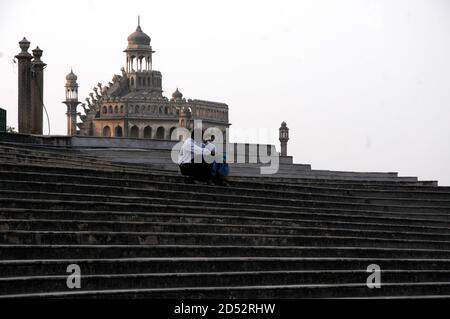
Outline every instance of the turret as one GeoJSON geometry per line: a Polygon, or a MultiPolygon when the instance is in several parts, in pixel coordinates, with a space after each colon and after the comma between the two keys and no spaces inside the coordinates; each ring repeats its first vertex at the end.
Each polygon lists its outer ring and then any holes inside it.
{"type": "Polygon", "coordinates": [[[67,113],[66,111],[67,119],[67,135],[72,136],[77,135],[77,118],[78,114],[77,111],[77,107],[80,103],[78,100],[78,90],[77,77],[72,70],[66,77],[65,91],[66,99],[63,103],[67,105],[67,113]]]}
{"type": "Polygon", "coordinates": [[[282,121],[281,126],[279,129],[279,138],[281,146],[281,151],[280,155],[283,156],[287,156],[287,143],[289,139],[289,129],[287,126],[286,122],[282,121]]]}

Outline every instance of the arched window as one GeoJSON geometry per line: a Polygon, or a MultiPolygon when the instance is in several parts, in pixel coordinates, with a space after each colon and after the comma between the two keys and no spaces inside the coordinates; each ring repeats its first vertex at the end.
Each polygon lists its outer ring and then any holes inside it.
{"type": "Polygon", "coordinates": [[[131,82],[131,86],[134,86],[134,79],[135,78],[131,77],[130,82],[131,82]]]}
{"type": "Polygon", "coordinates": [[[135,108],[135,113],[139,113],[139,105],[136,105],[135,108]]]}
{"type": "Polygon", "coordinates": [[[168,107],[165,107],[164,109],[164,113],[167,114],[169,113],[168,107]]]}
{"type": "Polygon", "coordinates": [[[122,137],[123,135],[123,131],[121,126],[117,126],[115,129],[115,137],[122,137]]]}
{"type": "Polygon", "coordinates": [[[130,137],[137,138],[139,137],[139,128],[135,125],[131,127],[130,132],[130,137]]]}
{"type": "Polygon", "coordinates": [[[146,126],[144,129],[143,134],[144,132],[144,138],[151,138],[152,136],[151,137],[152,132],[152,128],[150,126],[146,126]]]}
{"type": "Polygon", "coordinates": [[[114,108],[114,113],[118,113],[118,107],[117,104],[114,108]]]}
{"type": "Polygon", "coordinates": [[[107,107],[105,106],[103,106],[103,110],[102,108],[104,114],[108,113],[107,112],[107,107]]]}
{"type": "Polygon", "coordinates": [[[105,126],[103,129],[103,137],[111,137],[111,130],[109,126],[105,126]]]}
{"type": "Polygon", "coordinates": [[[170,127],[170,137],[168,137],[172,140],[177,140],[177,138],[176,137],[172,137],[172,135],[173,131],[177,128],[176,127],[172,127],[171,129],[170,127]]]}
{"type": "Polygon", "coordinates": [[[165,130],[164,127],[158,127],[157,131],[156,132],[156,139],[162,139],[160,140],[164,139],[165,130]]]}
{"type": "Polygon", "coordinates": [[[111,104],[108,108],[109,113],[112,113],[112,107],[111,104]]]}
{"type": "Polygon", "coordinates": [[[123,113],[124,109],[124,105],[121,105],[120,108],[120,113],[123,113]]]}

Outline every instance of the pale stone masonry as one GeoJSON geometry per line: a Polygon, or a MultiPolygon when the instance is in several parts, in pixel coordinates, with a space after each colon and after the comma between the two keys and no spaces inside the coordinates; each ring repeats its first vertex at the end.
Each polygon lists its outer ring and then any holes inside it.
{"type": "MultiPolygon", "coordinates": [[[[80,115],[81,123],[76,123],[79,130],[75,135],[71,128],[68,135],[115,137],[150,138],[170,141],[173,130],[178,127],[190,127],[193,120],[202,120],[204,128],[217,127],[224,132],[230,125],[228,115],[228,108],[227,104],[195,99],[186,99],[177,88],[170,99],[163,95],[162,84],[162,73],[152,68],[152,57],[154,52],[150,44],[151,40],[149,36],[143,32],[139,24],[136,30],[128,38],[128,45],[125,51],[126,57],[126,66],[121,69],[121,75],[114,75],[113,80],[104,86],[99,82],[86,99],[86,103],[81,104],[85,114],[80,115]]],[[[79,114],[72,109],[67,113],[69,126],[73,126],[79,114]]],[[[75,105],[79,101],[66,99],[65,104],[75,105]]],[[[79,85],[75,81],[73,89],[79,85]]],[[[66,83],[66,93],[68,88],[66,83]]]]}

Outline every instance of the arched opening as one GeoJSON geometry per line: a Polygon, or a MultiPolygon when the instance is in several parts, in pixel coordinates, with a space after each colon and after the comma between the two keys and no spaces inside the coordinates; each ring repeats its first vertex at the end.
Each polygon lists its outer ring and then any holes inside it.
{"type": "Polygon", "coordinates": [[[104,105],[102,109],[104,114],[108,113],[107,112],[107,107],[105,106],[104,105]]]}
{"type": "Polygon", "coordinates": [[[164,127],[158,127],[158,128],[156,132],[156,139],[164,139],[165,130],[164,127]]]}
{"type": "Polygon", "coordinates": [[[109,113],[112,113],[112,109],[113,111],[111,104],[108,108],[109,113]]]}
{"type": "Polygon", "coordinates": [[[135,108],[135,113],[139,113],[139,105],[136,105],[135,108]]]}
{"type": "Polygon", "coordinates": [[[177,128],[176,127],[172,127],[171,129],[170,127],[170,137],[168,137],[172,140],[177,140],[177,138],[176,137],[172,137],[172,135],[173,131],[177,128]]]}
{"type": "Polygon", "coordinates": [[[114,113],[118,113],[118,107],[117,104],[114,108],[114,113]]]}
{"type": "Polygon", "coordinates": [[[93,124],[94,123],[90,122],[89,127],[89,131],[88,135],[91,136],[95,135],[94,134],[93,124]]]}
{"type": "Polygon", "coordinates": [[[115,137],[122,137],[123,135],[123,131],[121,126],[117,126],[115,129],[115,137]]]}
{"type": "Polygon", "coordinates": [[[111,137],[111,130],[109,126],[105,126],[103,129],[103,137],[111,137]]]}
{"type": "Polygon", "coordinates": [[[144,129],[144,138],[151,138],[152,130],[153,129],[149,126],[146,126],[144,129]]]}
{"type": "Polygon", "coordinates": [[[130,137],[137,138],[139,137],[139,128],[135,125],[131,127],[130,132],[130,137]]]}

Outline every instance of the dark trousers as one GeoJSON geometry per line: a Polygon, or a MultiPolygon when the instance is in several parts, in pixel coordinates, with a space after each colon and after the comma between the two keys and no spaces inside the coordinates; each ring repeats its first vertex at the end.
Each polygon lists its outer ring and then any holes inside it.
{"type": "Polygon", "coordinates": [[[185,163],[180,165],[180,171],[182,175],[191,177],[200,180],[208,180],[212,177],[211,172],[212,174],[212,164],[209,164],[205,162],[201,162],[203,163],[185,163]]]}

